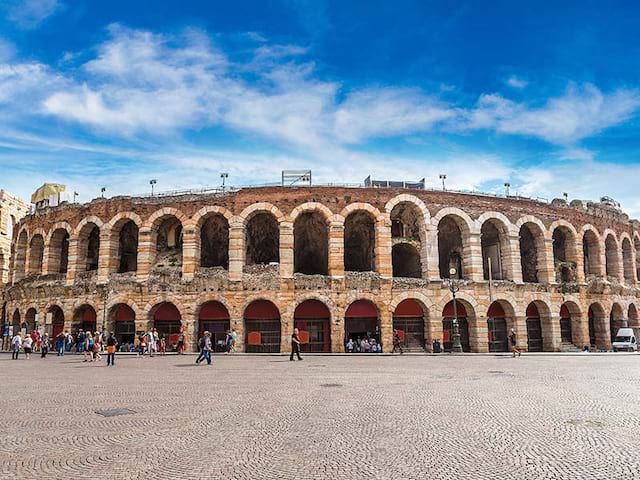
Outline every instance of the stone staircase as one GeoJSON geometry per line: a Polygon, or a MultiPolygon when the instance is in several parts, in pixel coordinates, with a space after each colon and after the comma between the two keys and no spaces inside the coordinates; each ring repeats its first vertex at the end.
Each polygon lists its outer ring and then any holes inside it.
{"type": "Polygon", "coordinates": [[[576,346],[571,343],[561,343],[560,348],[560,352],[573,353],[578,353],[582,351],[582,349],[576,346]]]}

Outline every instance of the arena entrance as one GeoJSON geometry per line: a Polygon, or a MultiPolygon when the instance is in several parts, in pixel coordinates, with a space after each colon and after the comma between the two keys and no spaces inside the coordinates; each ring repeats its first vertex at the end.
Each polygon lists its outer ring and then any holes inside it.
{"type": "Polygon", "coordinates": [[[52,331],[51,340],[55,339],[59,334],[64,332],[64,321],[65,323],[64,313],[60,307],[55,304],[50,310],[52,325],[52,331]]]}
{"type": "Polygon", "coordinates": [[[135,343],[135,313],[129,305],[125,304],[119,304],[114,307],[113,313],[114,327],[114,334],[119,345],[129,345],[130,349],[135,343]]]}
{"type": "Polygon", "coordinates": [[[95,309],[90,305],[83,305],[74,311],[74,317],[71,329],[75,336],[81,328],[85,332],[90,332],[95,333],[97,329],[97,315],[95,309]]]}
{"type": "Polygon", "coordinates": [[[528,306],[526,310],[526,321],[528,345],[528,352],[543,352],[542,326],[539,311],[536,305],[532,302],[528,306]]]}
{"type": "Polygon", "coordinates": [[[310,299],[303,302],[296,307],[294,314],[294,328],[299,328],[299,336],[301,343],[301,352],[312,352],[327,353],[331,351],[330,327],[330,319],[331,315],[329,310],[325,304],[315,299],[310,299]]]}
{"type": "Polygon", "coordinates": [[[226,351],[226,336],[230,329],[230,317],[227,308],[221,302],[215,301],[209,301],[201,306],[198,319],[198,340],[202,337],[205,331],[211,332],[211,340],[214,346],[214,351],[218,352],[222,352],[226,351]]]}
{"type": "Polygon", "coordinates": [[[508,352],[509,350],[507,331],[507,326],[506,315],[503,308],[499,302],[493,302],[489,308],[487,314],[489,352],[508,352]]]}
{"type": "MultiPolygon", "coordinates": [[[[444,351],[451,351],[453,344],[454,327],[453,323],[455,314],[453,301],[449,301],[445,306],[442,313],[443,321],[443,335],[442,344],[444,351]]],[[[457,300],[456,305],[458,325],[462,347],[464,352],[470,352],[470,346],[467,311],[463,303],[457,300]]]]}
{"type": "Polygon", "coordinates": [[[565,344],[571,344],[573,340],[572,339],[572,320],[570,311],[566,304],[562,304],[560,311],[560,326],[561,342],[565,344]]]}
{"type": "Polygon", "coordinates": [[[267,300],[256,300],[247,306],[244,313],[245,331],[245,351],[248,353],[279,353],[281,342],[281,327],[280,314],[278,308],[271,302],[267,300]]]}
{"type": "Polygon", "coordinates": [[[421,305],[415,300],[411,299],[407,299],[398,304],[393,315],[393,330],[398,333],[403,347],[409,351],[424,351],[425,345],[425,337],[424,333],[425,323],[425,312],[421,305]]]}
{"type": "Polygon", "coordinates": [[[178,338],[182,328],[181,315],[176,306],[169,302],[165,302],[158,306],[153,316],[153,327],[157,330],[159,338],[164,337],[168,351],[175,351],[178,342],[178,338]]]}
{"type": "Polygon", "coordinates": [[[375,339],[377,343],[381,345],[381,338],[378,320],[378,311],[375,305],[371,301],[362,299],[353,302],[347,309],[345,313],[345,344],[350,339],[357,342],[365,338],[371,339],[375,339]]]}

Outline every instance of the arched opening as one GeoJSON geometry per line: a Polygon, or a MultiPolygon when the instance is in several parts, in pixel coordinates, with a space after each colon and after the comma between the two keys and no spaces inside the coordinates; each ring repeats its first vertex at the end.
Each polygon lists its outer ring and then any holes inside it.
{"type": "Polygon", "coordinates": [[[345,221],[344,236],[344,259],[345,271],[353,271],[358,272],[375,271],[375,221],[371,214],[367,211],[359,210],[348,215],[345,221]]]}
{"type": "Polygon", "coordinates": [[[51,334],[51,340],[55,339],[58,335],[64,332],[64,327],[65,319],[63,310],[59,306],[55,305],[49,309],[49,313],[51,316],[52,327],[51,334]]]}
{"type": "Polygon", "coordinates": [[[139,229],[136,223],[132,220],[128,220],[120,229],[118,233],[118,257],[119,259],[117,273],[137,272],[138,242],[139,244],[139,229]]]}
{"type": "Polygon", "coordinates": [[[12,319],[13,335],[15,335],[21,331],[21,315],[19,309],[16,309],[13,314],[12,319]]]}
{"type": "Polygon", "coordinates": [[[95,224],[90,222],[83,226],[83,227],[79,233],[78,240],[78,271],[81,272],[88,271],[86,272],[97,271],[99,262],[100,236],[100,228],[95,224]]]}
{"type": "Polygon", "coordinates": [[[450,272],[452,268],[456,271],[454,277],[459,279],[466,278],[466,274],[463,263],[463,237],[460,225],[463,222],[450,214],[441,219],[438,225],[438,240],[439,262],[440,277],[444,279],[451,277],[450,272]]]}
{"type": "Polygon", "coordinates": [[[134,311],[128,304],[120,303],[111,308],[109,321],[111,329],[115,336],[119,345],[126,345],[129,352],[134,348],[136,331],[135,330],[135,323],[136,315],[134,311]]]}
{"type": "Polygon", "coordinates": [[[560,325],[561,343],[567,344],[571,344],[573,340],[572,317],[571,313],[566,303],[561,306],[560,313],[560,325]]]}
{"type": "Polygon", "coordinates": [[[76,309],[74,313],[71,329],[75,335],[81,329],[85,332],[97,332],[97,315],[95,309],[90,305],[85,304],[76,309]]]}
{"type": "Polygon", "coordinates": [[[583,236],[583,246],[584,268],[584,272],[586,279],[590,276],[596,276],[601,274],[600,264],[601,260],[600,253],[600,243],[594,231],[590,230],[586,230],[583,236]]]}
{"type": "Polygon", "coordinates": [[[155,236],[156,253],[155,266],[163,268],[170,267],[182,267],[182,262],[183,228],[180,220],[176,217],[172,215],[167,215],[157,222],[157,230],[155,236]]]}
{"type": "Polygon", "coordinates": [[[27,255],[28,237],[26,231],[23,231],[19,234],[15,249],[14,264],[14,281],[18,282],[24,278],[26,273],[26,263],[27,255]]]}
{"type": "Polygon", "coordinates": [[[152,317],[153,323],[153,327],[157,330],[159,338],[164,338],[169,351],[175,351],[178,342],[178,338],[182,330],[181,313],[173,303],[165,302],[160,304],[156,307],[152,317]]]}
{"type": "Polygon", "coordinates": [[[519,233],[520,258],[523,281],[527,283],[539,283],[539,270],[542,263],[541,255],[544,253],[544,237],[543,233],[538,225],[531,223],[527,223],[521,226],[519,233]]]}
{"type": "Polygon", "coordinates": [[[623,270],[624,279],[627,283],[631,284],[635,281],[634,276],[633,254],[632,250],[632,246],[630,241],[626,236],[622,241],[623,270]]]}
{"type": "Polygon", "coordinates": [[[608,336],[606,334],[606,323],[604,310],[600,304],[594,303],[589,307],[588,316],[589,340],[591,347],[596,347],[602,349],[607,347],[608,336]]]}
{"type": "Polygon", "coordinates": [[[443,321],[443,349],[446,351],[451,351],[453,346],[454,334],[454,321],[457,314],[458,328],[462,348],[464,352],[470,352],[469,321],[469,316],[464,302],[456,300],[455,309],[453,300],[447,303],[444,308],[442,313],[443,321]]]}
{"type": "Polygon", "coordinates": [[[244,313],[245,331],[245,351],[248,353],[280,353],[281,329],[280,313],[277,307],[271,302],[267,300],[255,300],[247,306],[244,313]]]}
{"type": "Polygon", "coordinates": [[[272,213],[260,212],[252,216],[246,224],[245,240],[246,242],[246,265],[267,265],[273,263],[279,263],[279,227],[277,219],[272,213]]]}
{"type": "Polygon", "coordinates": [[[69,248],[69,240],[70,236],[68,231],[63,228],[57,228],[51,236],[49,247],[49,262],[48,269],[50,273],[59,274],[66,274],[68,270],[69,248]]]}
{"type": "Polygon", "coordinates": [[[507,322],[507,315],[502,305],[499,301],[495,301],[490,306],[487,312],[488,340],[490,352],[509,352],[507,322]]]}
{"type": "Polygon", "coordinates": [[[373,338],[377,344],[381,345],[381,339],[378,319],[379,315],[377,307],[369,300],[362,299],[357,300],[350,304],[345,313],[345,342],[351,340],[360,346],[362,340],[367,339],[370,343],[373,338]]]}
{"type": "Polygon", "coordinates": [[[28,332],[32,332],[37,330],[37,324],[36,320],[37,312],[35,308],[29,308],[26,313],[25,317],[25,321],[27,325],[27,330],[28,332]]]}
{"type": "Polygon", "coordinates": [[[636,277],[640,282],[640,238],[636,237],[634,239],[634,246],[636,255],[635,266],[636,273],[636,277]]]}
{"type": "Polygon", "coordinates": [[[11,240],[13,238],[13,234],[15,227],[16,223],[17,223],[15,218],[13,215],[9,215],[8,218],[7,229],[6,234],[7,238],[11,240]]]}
{"type": "Polygon", "coordinates": [[[203,304],[200,309],[198,317],[198,338],[202,337],[205,331],[211,332],[211,338],[215,351],[223,353],[226,349],[226,336],[230,329],[230,316],[226,307],[221,302],[215,301],[210,301],[203,304]]]}
{"type": "Polygon", "coordinates": [[[575,247],[575,239],[571,230],[565,226],[559,226],[555,228],[552,236],[553,244],[554,263],[556,271],[556,281],[564,283],[575,282],[576,280],[575,270],[576,266],[575,247]]]}
{"type": "Polygon", "coordinates": [[[294,314],[294,328],[298,328],[300,332],[299,338],[301,342],[301,350],[304,352],[318,352],[327,353],[331,351],[330,325],[331,313],[325,304],[318,300],[310,299],[299,304],[296,308],[294,314]]]}
{"type": "Polygon", "coordinates": [[[614,303],[611,310],[609,320],[610,339],[612,343],[616,336],[619,329],[625,327],[626,323],[624,317],[624,313],[622,307],[618,303],[614,303]]]}
{"type": "Polygon", "coordinates": [[[297,217],[294,224],[294,272],[309,275],[315,274],[324,275],[328,275],[328,244],[329,238],[328,225],[326,220],[322,215],[317,212],[304,212],[297,217]]]}
{"type": "Polygon", "coordinates": [[[393,277],[416,278],[422,278],[422,266],[419,252],[413,244],[407,243],[396,243],[392,248],[392,257],[393,277]]]}
{"type": "Polygon", "coordinates": [[[527,306],[526,313],[526,323],[528,343],[528,352],[543,352],[543,345],[542,324],[538,308],[534,302],[532,302],[527,306]]]}
{"type": "Polygon", "coordinates": [[[482,224],[481,231],[481,243],[483,262],[483,271],[484,279],[488,280],[491,278],[495,280],[502,280],[508,278],[507,267],[505,259],[508,255],[509,248],[506,227],[500,222],[494,219],[489,219],[482,224]]]}
{"type": "Polygon", "coordinates": [[[631,327],[640,327],[640,325],[637,308],[634,304],[630,304],[628,308],[628,326],[631,327]]]}
{"type": "Polygon", "coordinates": [[[223,215],[217,214],[212,214],[205,220],[200,229],[200,266],[205,268],[220,267],[224,269],[228,269],[229,261],[229,225],[227,220],[223,215]]]}
{"type": "Polygon", "coordinates": [[[427,312],[418,301],[411,299],[406,299],[399,303],[393,314],[393,328],[398,334],[404,348],[410,351],[424,351],[425,345],[425,324],[427,312]]]}
{"type": "Polygon", "coordinates": [[[618,250],[618,245],[616,240],[612,234],[608,234],[605,240],[606,277],[619,279],[618,275],[619,271],[618,250]]]}
{"type": "Polygon", "coordinates": [[[29,248],[28,275],[38,275],[42,274],[43,259],[44,251],[44,240],[41,234],[37,234],[32,237],[29,248]]]}

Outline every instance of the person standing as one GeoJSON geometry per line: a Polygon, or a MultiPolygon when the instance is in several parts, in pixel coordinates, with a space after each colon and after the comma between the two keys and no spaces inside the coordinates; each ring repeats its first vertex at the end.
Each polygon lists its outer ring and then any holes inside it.
{"type": "Polygon", "coordinates": [[[291,338],[291,350],[290,361],[294,361],[294,354],[297,355],[298,360],[303,360],[300,355],[300,350],[299,329],[295,327],[292,335],[291,338]]]}
{"type": "Polygon", "coordinates": [[[234,327],[232,330],[232,342],[231,351],[234,352],[235,352],[235,348],[237,340],[237,333],[234,327]]]}
{"type": "Polygon", "coordinates": [[[93,340],[93,359],[96,361],[101,361],[102,344],[101,339],[101,337],[97,332],[93,340]]]}
{"type": "Polygon", "coordinates": [[[394,330],[393,344],[393,348],[392,353],[395,353],[398,349],[400,352],[400,354],[403,354],[403,349],[401,339],[398,330],[394,330]]]}
{"type": "Polygon", "coordinates": [[[115,354],[117,342],[115,337],[112,332],[106,342],[107,346],[107,366],[115,366],[115,354]]]}
{"type": "Polygon", "coordinates": [[[212,360],[211,355],[212,348],[211,333],[207,331],[208,332],[205,332],[203,348],[202,352],[203,354],[203,359],[206,359],[209,366],[212,364],[212,360]]]}
{"type": "Polygon", "coordinates": [[[164,356],[166,352],[166,341],[163,333],[160,337],[159,342],[159,351],[162,356],[164,356]]]}
{"type": "Polygon", "coordinates": [[[23,343],[23,348],[26,360],[30,360],[30,355],[32,352],[33,341],[31,337],[32,336],[26,335],[24,340],[23,343]]]}
{"type": "Polygon", "coordinates": [[[199,354],[196,360],[196,364],[199,364],[204,358],[204,350],[205,340],[206,334],[209,332],[205,331],[202,336],[198,341],[198,346],[199,354]]]}
{"type": "Polygon", "coordinates": [[[85,346],[86,336],[83,330],[84,329],[80,329],[78,334],[77,337],[77,349],[76,349],[78,353],[84,353],[86,350],[85,346]]]}
{"type": "Polygon", "coordinates": [[[57,356],[64,356],[65,342],[65,333],[61,333],[56,337],[55,346],[57,352],[57,356]]]}
{"type": "Polygon", "coordinates": [[[509,340],[513,354],[513,358],[515,358],[517,353],[519,358],[521,356],[521,352],[517,347],[517,340],[516,333],[513,327],[511,330],[509,336],[509,340]]]}
{"type": "Polygon", "coordinates": [[[184,339],[184,335],[181,329],[178,336],[178,337],[176,349],[177,354],[183,354],[184,339]]]}
{"type": "Polygon", "coordinates": [[[18,360],[19,356],[20,349],[22,348],[22,339],[20,333],[16,333],[12,339],[11,343],[12,353],[12,359],[17,360],[18,360]]]}
{"type": "Polygon", "coordinates": [[[40,345],[41,353],[41,358],[46,358],[46,356],[49,350],[49,340],[48,335],[46,332],[41,339],[41,347],[40,345]]]}
{"type": "Polygon", "coordinates": [[[149,330],[147,334],[147,342],[149,354],[150,357],[152,357],[154,352],[156,351],[156,347],[154,331],[153,330],[149,330]]]}
{"type": "Polygon", "coordinates": [[[84,360],[82,361],[87,362],[87,361],[92,362],[93,360],[93,338],[90,333],[91,332],[87,332],[83,345],[83,350],[84,360]]]}

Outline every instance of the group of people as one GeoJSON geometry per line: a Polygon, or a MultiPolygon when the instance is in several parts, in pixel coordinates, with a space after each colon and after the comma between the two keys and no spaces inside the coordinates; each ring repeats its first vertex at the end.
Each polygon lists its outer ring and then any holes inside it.
{"type": "MultiPolygon", "coordinates": [[[[198,342],[198,348],[200,353],[195,363],[199,364],[206,359],[208,365],[212,365],[212,360],[211,355],[214,348],[214,344],[212,340],[212,333],[208,331],[204,331],[198,342]]],[[[237,339],[237,333],[234,328],[231,330],[227,330],[224,341],[219,342],[225,353],[230,353],[235,352],[235,347],[237,339]]]]}
{"type": "Polygon", "coordinates": [[[359,337],[359,335],[355,341],[352,337],[347,341],[346,348],[348,353],[382,353],[382,345],[377,341],[375,337],[369,336],[359,337]]]}

